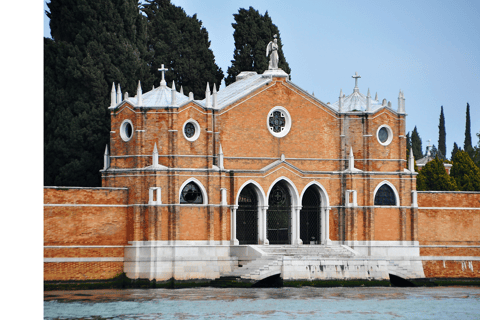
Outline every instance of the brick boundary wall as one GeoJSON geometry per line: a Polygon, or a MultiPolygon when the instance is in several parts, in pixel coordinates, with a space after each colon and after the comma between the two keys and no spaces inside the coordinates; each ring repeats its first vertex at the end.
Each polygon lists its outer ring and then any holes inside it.
{"type": "Polygon", "coordinates": [[[480,278],[480,192],[451,192],[426,191],[418,193],[418,236],[421,256],[430,256],[433,260],[423,260],[425,277],[430,278],[480,278]],[[438,260],[438,256],[444,256],[445,260],[438,260]]]}
{"type": "Polygon", "coordinates": [[[89,188],[67,187],[44,187],[44,281],[95,280],[110,279],[122,273],[124,265],[124,247],[127,243],[127,216],[128,188],[89,188]]]}

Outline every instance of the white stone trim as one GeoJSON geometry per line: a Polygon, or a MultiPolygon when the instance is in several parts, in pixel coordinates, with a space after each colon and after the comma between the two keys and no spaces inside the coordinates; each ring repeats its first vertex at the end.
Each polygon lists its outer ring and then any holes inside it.
{"type": "Polygon", "coordinates": [[[287,109],[281,106],[276,106],[273,108],[268,112],[266,122],[267,126],[267,130],[274,136],[278,138],[282,138],[288,134],[291,128],[292,124],[292,120],[290,115],[287,109]],[[283,130],[282,131],[278,133],[274,132],[273,131],[269,124],[269,119],[274,111],[279,111],[284,114],[283,115],[285,119],[285,127],[281,129],[283,130]]]}
{"type": "Polygon", "coordinates": [[[122,123],[120,127],[120,135],[123,141],[127,142],[131,140],[133,138],[135,130],[132,121],[128,119],[125,119],[122,123]],[[127,124],[130,124],[132,128],[132,132],[130,137],[128,137],[125,131],[127,124]]]}
{"type": "Polygon", "coordinates": [[[121,257],[83,257],[81,258],[44,258],[44,262],[47,263],[52,263],[71,262],[123,262],[125,258],[121,257]]]}
{"type": "Polygon", "coordinates": [[[199,138],[201,131],[199,123],[195,120],[191,118],[189,120],[185,121],[182,127],[182,132],[184,136],[185,139],[191,142],[195,141],[199,138]],[[189,123],[193,124],[195,131],[194,135],[191,137],[190,138],[186,136],[185,131],[185,126],[189,123]]]}
{"type": "Polygon", "coordinates": [[[110,245],[89,245],[91,246],[83,245],[74,245],[70,246],[44,246],[44,248],[83,248],[123,248],[126,246],[122,245],[120,246],[110,245]]]}
{"type": "Polygon", "coordinates": [[[375,201],[376,194],[378,190],[382,185],[386,184],[391,187],[395,195],[396,203],[395,205],[389,206],[378,206],[374,205],[374,207],[400,207],[400,200],[397,189],[395,187],[392,183],[387,180],[383,180],[385,181],[380,182],[376,187],[373,194],[373,204],[375,201]]]}
{"type": "Polygon", "coordinates": [[[379,126],[376,132],[377,141],[382,145],[385,146],[387,146],[392,142],[393,138],[393,132],[390,126],[389,126],[385,124],[380,126],[379,126]],[[386,128],[388,133],[388,137],[386,141],[385,142],[381,142],[379,138],[379,132],[382,128],[386,128]]]}
{"type": "Polygon", "coordinates": [[[267,197],[266,196],[263,189],[259,183],[254,180],[248,180],[238,189],[235,201],[235,205],[238,206],[239,204],[238,202],[241,191],[249,184],[253,184],[254,186],[253,190],[254,189],[257,195],[258,201],[258,206],[264,206],[268,205],[267,197]]]}
{"type": "Polygon", "coordinates": [[[150,188],[149,189],[149,205],[160,205],[162,204],[161,197],[161,187],[152,187],[150,188]],[[156,198],[155,202],[154,199],[154,198],[156,198]]]}
{"type": "Polygon", "coordinates": [[[205,188],[201,182],[197,179],[192,177],[183,182],[183,183],[179,189],[178,198],[178,204],[181,205],[189,206],[196,205],[208,205],[208,197],[207,192],[205,188]],[[203,199],[203,203],[201,204],[180,204],[180,201],[181,193],[184,187],[191,182],[193,182],[197,184],[197,185],[200,189],[202,193],[203,199]]]}

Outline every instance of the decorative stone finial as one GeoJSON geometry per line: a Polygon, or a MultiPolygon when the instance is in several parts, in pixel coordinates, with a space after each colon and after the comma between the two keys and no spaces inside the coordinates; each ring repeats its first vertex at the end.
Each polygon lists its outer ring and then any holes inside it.
{"type": "Polygon", "coordinates": [[[376,91],[375,97],[375,101],[378,101],[378,95],[376,91]]]}
{"type": "Polygon", "coordinates": [[[113,81],[112,85],[111,96],[111,107],[115,107],[116,103],[116,94],[115,85],[113,81]]]}
{"type": "Polygon", "coordinates": [[[178,104],[176,102],[176,90],[174,81],[172,81],[171,96],[171,105],[174,105],[178,104]]]}
{"type": "Polygon", "coordinates": [[[166,86],[166,82],[164,76],[165,72],[168,71],[168,68],[165,68],[163,63],[162,65],[161,63],[161,68],[158,69],[158,71],[162,72],[162,78],[160,84],[162,86],[166,86]]]}
{"type": "Polygon", "coordinates": [[[121,102],[122,100],[122,94],[120,86],[120,84],[119,82],[117,89],[117,104],[121,102]]]}
{"type": "Polygon", "coordinates": [[[181,95],[184,95],[183,90],[183,85],[181,85],[180,92],[181,95]]]}
{"type": "Polygon", "coordinates": [[[207,82],[206,90],[205,95],[206,102],[205,105],[207,108],[211,107],[210,92],[209,83],[207,82]]]}
{"type": "Polygon", "coordinates": [[[158,151],[156,143],[155,143],[153,152],[152,157],[152,165],[154,166],[158,166],[158,151]]]}
{"type": "Polygon", "coordinates": [[[213,93],[212,97],[213,103],[213,108],[216,108],[217,106],[217,92],[216,85],[214,82],[213,93]]]}
{"type": "Polygon", "coordinates": [[[354,158],[353,151],[352,147],[350,148],[349,163],[348,170],[350,171],[354,171],[354,158]]]}
{"type": "Polygon", "coordinates": [[[414,168],[414,160],[413,151],[414,150],[410,149],[410,154],[408,164],[408,169],[410,172],[414,172],[415,171],[414,168]]]}
{"type": "Polygon", "coordinates": [[[106,146],[104,157],[104,170],[107,170],[110,166],[110,158],[108,148],[108,143],[106,146]]]}
{"type": "Polygon", "coordinates": [[[219,168],[223,170],[224,168],[224,157],[222,147],[220,142],[219,145],[219,162],[218,164],[219,168]]]}
{"type": "Polygon", "coordinates": [[[138,81],[137,94],[137,105],[140,106],[143,104],[142,90],[140,80],[138,81]]]}
{"type": "Polygon", "coordinates": [[[192,101],[194,100],[194,96],[193,92],[189,92],[189,100],[192,101]]]}

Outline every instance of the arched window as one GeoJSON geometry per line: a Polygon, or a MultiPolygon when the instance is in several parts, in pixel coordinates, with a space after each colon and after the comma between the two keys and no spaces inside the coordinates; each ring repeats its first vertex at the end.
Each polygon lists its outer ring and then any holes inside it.
{"type": "Polygon", "coordinates": [[[375,205],[381,205],[388,206],[390,205],[395,206],[396,204],[396,198],[395,193],[391,187],[387,184],[383,184],[377,191],[375,195],[374,204],[375,205]]]}
{"type": "Polygon", "coordinates": [[[189,182],[182,190],[180,196],[180,203],[183,204],[202,204],[203,202],[203,196],[201,191],[198,185],[194,182],[189,182]]]}

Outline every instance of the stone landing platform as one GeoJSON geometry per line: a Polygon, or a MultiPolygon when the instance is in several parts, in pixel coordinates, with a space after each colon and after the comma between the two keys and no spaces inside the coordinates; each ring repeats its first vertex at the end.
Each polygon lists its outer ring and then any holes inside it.
{"type": "MultiPolygon", "coordinates": [[[[180,244],[172,245],[156,242],[136,242],[125,248],[125,273],[129,279],[146,279],[160,281],[167,281],[173,279],[177,281],[185,281],[210,280],[221,281],[225,279],[254,284],[270,277],[278,277],[285,281],[360,280],[389,280],[391,275],[406,279],[413,279],[424,278],[422,262],[416,250],[409,248],[401,250],[401,256],[381,255],[370,255],[358,245],[349,246],[340,244],[324,245],[303,245],[299,246],[283,245],[241,245],[237,246],[223,245],[210,245],[180,244]]],[[[397,247],[393,253],[400,253],[397,247]]]]}

